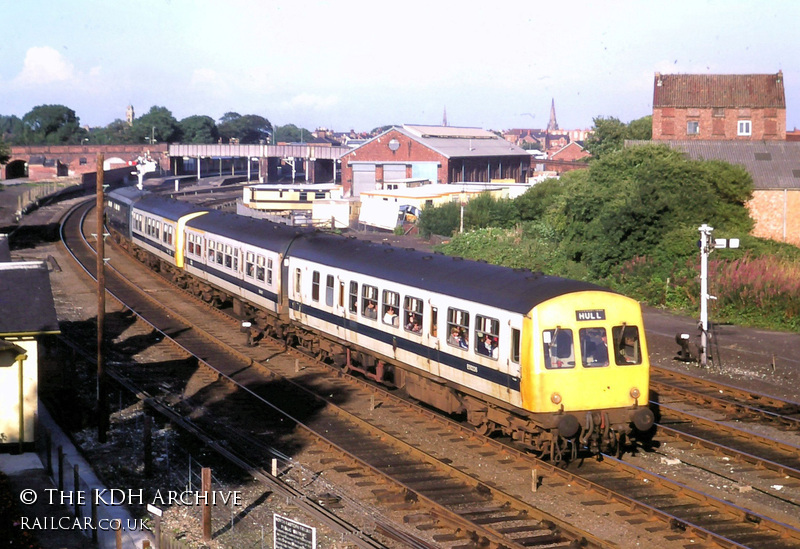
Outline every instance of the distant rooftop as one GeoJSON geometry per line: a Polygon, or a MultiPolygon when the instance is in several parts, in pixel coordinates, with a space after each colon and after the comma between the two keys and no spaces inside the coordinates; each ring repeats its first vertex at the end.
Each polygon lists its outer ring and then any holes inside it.
{"type": "Polygon", "coordinates": [[[670,107],[685,108],[693,107],[702,108],[723,107],[786,108],[783,75],[781,70],[776,74],[667,74],[655,73],[653,107],[658,108],[670,107]]]}

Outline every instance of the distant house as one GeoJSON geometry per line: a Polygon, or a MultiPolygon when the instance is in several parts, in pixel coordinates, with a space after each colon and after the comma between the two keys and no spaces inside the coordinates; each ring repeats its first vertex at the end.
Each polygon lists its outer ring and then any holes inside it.
{"type": "Polygon", "coordinates": [[[38,365],[44,350],[41,338],[46,335],[60,333],[46,263],[37,261],[26,262],[0,262],[0,309],[3,313],[0,317],[0,449],[29,451],[33,446],[35,439],[35,421],[38,405],[38,365]]]}
{"type": "Polygon", "coordinates": [[[652,140],[703,140],[784,141],[786,137],[786,106],[783,75],[781,70],[776,74],[714,75],[670,74],[655,73],[653,103],[652,140]]]}
{"type": "Polygon", "coordinates": [[[592,156],[591,154],[584,149],[582,145],[577,142],[572,142],[553,152],[550,156],[550,160],[555,161],[563,161],[572,162],[592,156]]]}
{"type": "Polygon", "coordinates": [[[525,182],[530,170],[530,153],[489,131],[476,128],[440,126],[405,125],[401,127],[392,127],[341,156],[342,182],[345,196],[359,196],[361,192],[375,190],[378,183],[415,178],[427,179],[433,183],[480,182],[507,180],[520,183],[525,182]]]}

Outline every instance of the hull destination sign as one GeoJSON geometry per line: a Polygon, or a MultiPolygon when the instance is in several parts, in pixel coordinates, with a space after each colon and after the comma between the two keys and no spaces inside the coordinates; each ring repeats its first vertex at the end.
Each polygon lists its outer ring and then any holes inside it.
{"type": "Polygon", "coordinates": [[[577,310],[576,313],[576,320],[580,322],[581,321],[597,321],[606,319],[605,310],[577,310]]]}

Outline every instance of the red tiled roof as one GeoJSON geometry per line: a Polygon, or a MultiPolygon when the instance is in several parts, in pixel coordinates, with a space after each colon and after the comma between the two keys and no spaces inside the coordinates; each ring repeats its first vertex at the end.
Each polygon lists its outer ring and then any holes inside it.
{"type": "Polygon", "coordinates": [[[653,108],[672,107],[697,107],[701,108],[718,107],[786,108],[783,77],[782,70],[775,74],[717,75],[701,75],[679,74],[671,75],[655,73],[653,108]]]}

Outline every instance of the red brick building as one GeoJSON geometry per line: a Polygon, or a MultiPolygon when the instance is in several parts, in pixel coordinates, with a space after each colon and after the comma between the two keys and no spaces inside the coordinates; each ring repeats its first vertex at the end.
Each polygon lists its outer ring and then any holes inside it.
{"type": "Polygon", "coordinates": [[[490,182],[494,180],[509,180],[519,183],[525,182],[530,172],[531,158],[529,153],[491,132],[482,129],[445,126],[433,126],[406,125],[391,128],[341,157],[342,182],[345,196],[358,196],[362,190],[374,190],[377,183],[407,179],[427,179],[432,183],[479,182],[490,182]]]}
{"type": "Polygon", "coordinates": [[[786,139],[786,106],[783,75],[781,70],[775,74],[723,75],[655,74],[653,103],[652,140],[701,140],[756,141],[773,140],[782,141],[786,139]]]}

